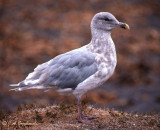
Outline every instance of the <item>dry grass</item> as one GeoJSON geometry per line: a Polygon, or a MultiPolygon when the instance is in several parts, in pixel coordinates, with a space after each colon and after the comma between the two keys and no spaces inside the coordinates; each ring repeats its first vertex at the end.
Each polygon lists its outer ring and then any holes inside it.
{"type": "Polygon", "coordinates": [[[39,108],[35,108],[35,105],[30,105],[34,108],[28,108],[24,110],[23,109],[23,108],[18,107],[19,111],[9,114],[11,115],[0,117],[3,118],[1,124],[0,122],[1,129],[8,129],[6,128],[12,129],[16,128],[17,129],[38,129],[36,130],[43,129],[95,129],[137,129],[135,130],[142,129],[151,129],[156,130],[160,129],[160,116],[157,114],[146,114],[142,115],[116,111],[107,109],[106,110],[100,109],[96,109],[90,106],[84,105],[83,104],[84,113],[88,115],[94,115],[98,118],[92,120],[94,123],[94,125],[89,125],[78,123],[76,118],[77,116],[77,106],[75,105],[68,105],[60,104],[62,105],[48,106],[39,108]]]}

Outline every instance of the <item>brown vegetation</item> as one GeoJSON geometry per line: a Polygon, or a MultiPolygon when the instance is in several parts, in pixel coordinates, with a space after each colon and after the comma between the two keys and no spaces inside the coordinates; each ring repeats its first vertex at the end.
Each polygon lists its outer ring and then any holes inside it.
{"type": "Polygon", "coordinates": [[[84,105],[83,107],[84,111],[85,114],[90,115],[94,115],[98,118],[92,119],[93,124],[90,124],[90,125],[78,123],[77,118],[76,120],[77,114],[77,109],[76,105],[68,105],[60,104],[62,105],[54,106],[45,106],[36,108],[33,106],[28,109],[24,110],[20,110],[5,117],[0,124],[2,129],[8,129],[6,128],[12,129],[16,128],[17,129],[32,129],[36,130],[43,129],[54,129],[58,130],[63,129],[67,129],[71,130],[76,129],[106,129],[104,130],[111,129],[134,129],[139,130],[143,129],[147,130],[151,129],[156,130],[160,129],[160,116],[154,113],[152,114],[146,114],[142,115],[123,112],[106,109],[96,109],[91,106],[84,105]]]}

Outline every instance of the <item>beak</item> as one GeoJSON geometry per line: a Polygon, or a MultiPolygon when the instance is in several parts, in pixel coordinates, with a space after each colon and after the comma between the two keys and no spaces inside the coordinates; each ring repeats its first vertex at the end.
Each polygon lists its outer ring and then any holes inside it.
{"type": "Polygon", "coordinates": [[[119,22],[119,26],[124,29],[128,29],[129,30],[130,29],[129,25],[125,23],[119,22]]]}

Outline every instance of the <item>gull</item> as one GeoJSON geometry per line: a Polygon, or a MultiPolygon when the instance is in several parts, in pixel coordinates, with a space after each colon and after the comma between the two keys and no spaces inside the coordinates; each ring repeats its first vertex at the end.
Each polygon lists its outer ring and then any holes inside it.
{"type": "Polygon", "coordinates": [[[115,46],[113,41],[111,37],[111,31],[115,28],[120,27],[125,29],[129,29],[129,26],[125,23],[119,22],[111,13],[107,12],[102,12],[95,14],[91,22],[91,41],[86,45],[81,47],[57,56],[49,61],[39,65],[35,68],[33,72],[28,75],[25,80],[22,81],[17,84],[12,84],[9,86],[16,86],[16,88],[10,90],[20,91],[30,89],[43,89],[47,90],[54,89],[60,93],[65,94],[63,93],[72,94],[77,98],[78,102],[78,121],[82,123],[90,124],[92,122],[86,118],[91,118],[82,114],[81,102],[81,98],[83,94],[92,89],[96,88],[100,86],[110,78],[114,71],[117,63],[116,52],[115,46]]]}

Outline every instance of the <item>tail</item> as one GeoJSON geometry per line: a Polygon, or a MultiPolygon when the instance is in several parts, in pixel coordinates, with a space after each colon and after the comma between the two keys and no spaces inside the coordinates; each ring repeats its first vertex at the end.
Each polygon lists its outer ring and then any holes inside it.
{"type": "Polygon", "coordinates": [[[21,91],[29,89],[48,89],[44,91],[46,91],[50,90],[52,87],[47,86],[49,87],[41,85],[29,85],[21,86],[21,84],[11,84],[8,86],[17,87],[9,90],[10,91],[17,91],[15,92],[20,91],[21,91]]]}
{"type": "Polygon", "coordinates": [[[22,91],[22,89],[19,85],[19,83],[17,84],[10,84],[9,86],[13,87],[17,87],[9,90],[10,91],[22,91]]]}
{"type": "Polygon", "coordinates": [[[8,86],[14,87],[18,87],[20,85],[18,84],[11,84],[8,86]]]}

